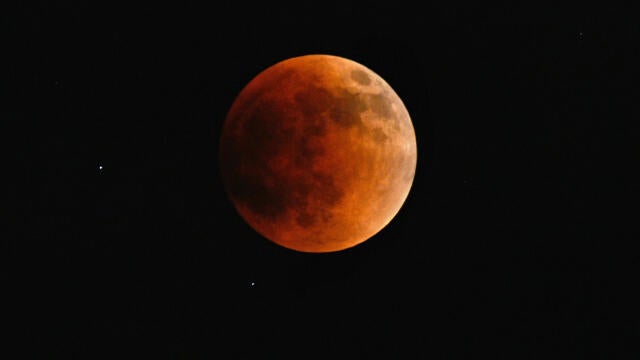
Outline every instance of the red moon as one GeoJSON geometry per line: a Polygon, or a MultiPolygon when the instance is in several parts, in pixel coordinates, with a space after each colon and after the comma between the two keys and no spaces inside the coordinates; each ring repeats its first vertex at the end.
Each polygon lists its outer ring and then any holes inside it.
{"type": "Polygon", "coordinates": [[[227,194],[240,216],[254,229],[269,240],[286,248],[301,252],[316,253],[334,252],[353,247],[369,239],[390,223],[405,202],[413,182],[417,160],[416,138],[410,115],[400,98],[385,80],[368,68],[354,61],[337,56],[318,54],[290,58],[275,64],[260,73],[243,88],[233,103],[226,117],[219,144],[220,171],[227,194]]]}

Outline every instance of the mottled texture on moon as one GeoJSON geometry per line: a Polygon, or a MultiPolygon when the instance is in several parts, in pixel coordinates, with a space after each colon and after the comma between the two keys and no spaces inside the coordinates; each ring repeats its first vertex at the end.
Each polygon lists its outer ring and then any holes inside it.
{"type": "Polygon", "coordinates": [[[220,139],[221,174],[229,197],[244,220],[266,238],[289,249],[305,252],[334,252],[358,245],[377,233],[393,219],[408,196],[414,177],[417,159],[415,134],[409,114],[400,98],[382,78],[361,64],[344,58],[328,55],[306,55],[279,62],[260,73],[240,92],[229,110],[220,139]]]}

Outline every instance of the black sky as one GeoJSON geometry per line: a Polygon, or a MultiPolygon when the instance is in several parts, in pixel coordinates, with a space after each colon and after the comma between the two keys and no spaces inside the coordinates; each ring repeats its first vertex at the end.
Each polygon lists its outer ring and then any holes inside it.
{"type": "Polygon", "coordinates": [[[560,11],[425,4],[425,10],[396,4],[358,6],[345,4],[288,5],[236,3],[104,6],[67,1],[22,5],[1,14],[5,39],[2,126],[9,152],[6,212],[8,235],[3,237],[5,272],[6,323],[22,354],[37,352],[50,359],[152,358],[156,359],[371,358],[401,359],[548,358],[559,354],[569,358],[633,358],[640,342],[637,284],[638,264],[636,215],[638,182],[632,175],[638,162],[640,29],[634,22],[606,21],[625,10],[560,11]],[[360,246],[335,254],[302,254],[275,246],[247,227],[227,200],[218,175],[217,144],[224,117],[235,96],[253,76],[282,59],[312,53],[327,53],[354,59],[378,73],[397,91],[411,114],[418,142],[418,167],[412,191],[397,217],[381,232],[360,246]]]}

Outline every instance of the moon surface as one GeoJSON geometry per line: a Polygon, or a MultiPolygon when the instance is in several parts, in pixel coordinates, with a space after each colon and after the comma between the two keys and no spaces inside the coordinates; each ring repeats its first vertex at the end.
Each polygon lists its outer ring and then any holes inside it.
{"type": "Polygon", "coordinates": [[[352,60],[332,55],[316,54],[290,58],[269,67],[252,79],[238,94],[226,117],[219,144],[220,171],[227,194],[240,216],[254,229],[269,240],[286,248],[301,252],[320,253],[340,251],[357,245],[372,237],[390,223],[405,202],[413,182],[417,160],[416,138],[410,115],[399,97],[385,80],[368,68],[352,60]]]}

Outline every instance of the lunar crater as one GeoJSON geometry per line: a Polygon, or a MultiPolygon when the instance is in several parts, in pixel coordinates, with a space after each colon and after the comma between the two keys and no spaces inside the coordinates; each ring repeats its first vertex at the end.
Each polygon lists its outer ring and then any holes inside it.
{"type": "Polygon", "coordinates": [[[388,93],[385,92],[377,94],[368,94],[368,104],[370,109],[382,119],[394,119],[394,113],[391,101],[390,102],[388,93]]]}
{"type": "Polygon", "coordinates": [[[360,85],[367,86],[371,84],[371,80],[367,73],[361,70],[352,70],[350,74],[351,78],[360,85]]]}
{"type": "Polygon", "coordinates": [[[388,136],[387,136],[382,128],[378,127],[371,129],[372,136],[374,141],[378,143],[384,143],[388,140],[388,136]]]}

